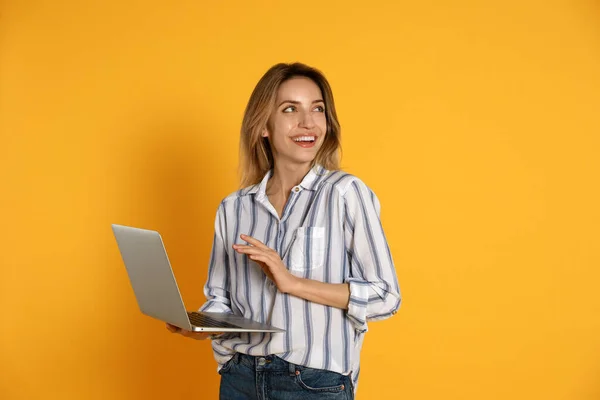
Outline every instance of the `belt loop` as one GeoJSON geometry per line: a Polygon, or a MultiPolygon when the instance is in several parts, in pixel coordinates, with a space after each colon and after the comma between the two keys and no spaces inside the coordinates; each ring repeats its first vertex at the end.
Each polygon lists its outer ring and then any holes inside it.
{"type": "Polygon", "coordinates": [[[233,357],[233,361],[235,364],[239,364],[240,353],[238,352],[236,352],[233,357]]]}
{"type": "Polygon", "coordinates": [[[290,362],[288,362],[288,369],[290,376],[296,376],[296,365],[290,362]]]}

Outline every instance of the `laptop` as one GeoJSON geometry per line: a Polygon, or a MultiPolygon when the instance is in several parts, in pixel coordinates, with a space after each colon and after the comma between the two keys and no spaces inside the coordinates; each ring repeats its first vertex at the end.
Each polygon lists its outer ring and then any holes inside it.
{"type": "Polygon", "coordinates": [[[188,312],[185,307],[177,284],[160,234],[155,231],[120,225],[112,224],[112,229],[140,309],[143,314],[190,331],[203,332],[284,332],[284,330],[239,316],[225,313],[203,312],[188,312]]]}

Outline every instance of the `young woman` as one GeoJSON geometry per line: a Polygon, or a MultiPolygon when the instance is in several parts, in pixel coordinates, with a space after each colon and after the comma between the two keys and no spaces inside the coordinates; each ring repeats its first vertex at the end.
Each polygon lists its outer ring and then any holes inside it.
{"type": "MultiPolygon", "coordinates": [[[[360,371],[359,357],[368,321],[384,319],[396,313],[400,303],[400,293],[393,262],[379,217],[380,209],[378,198],[360,179],[339,170],[340,128],[329,83],[320,71],[303,64],[275,64],[258,82],[247,105],[241,129],[241,155],[242,189],[224,198],[217,211],[214,240],[205,293],[207,300],[200,311],[232,313],[285,329],[285,333],[247,333],[212,336],[212,345],[221,376],[220,399],[353,399],[360,371]]],[[[189,332],[169,325],[170,330],[195,339],[206,339],[209,334],[189,332]]]]}

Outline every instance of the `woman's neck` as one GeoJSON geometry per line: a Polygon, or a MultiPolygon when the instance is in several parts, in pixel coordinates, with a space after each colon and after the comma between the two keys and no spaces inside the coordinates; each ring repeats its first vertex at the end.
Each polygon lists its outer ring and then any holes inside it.
{"type": "Polygon", "coordinates": [[[282,165],[275,164],[273,174],[267,183],[267,187],[266,189],[267,195],[283,196],[283,198],[287,198],[292,188],[300,183],[309,171],[311,167],[310,163],[306,163],[308,164],[282,165]]]}

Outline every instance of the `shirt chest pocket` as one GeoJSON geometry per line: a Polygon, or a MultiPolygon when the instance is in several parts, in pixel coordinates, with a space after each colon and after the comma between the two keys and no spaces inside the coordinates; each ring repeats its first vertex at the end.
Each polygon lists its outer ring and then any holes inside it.
{"type": "Polygon", "coordinates": [[[291,270],[307,270],[311,269],[322,268],[324,264],[325,248],[325,227],[301,227],[296,230],[295,238],[291,246],[290,251],[289,265],[291,270]]]}

